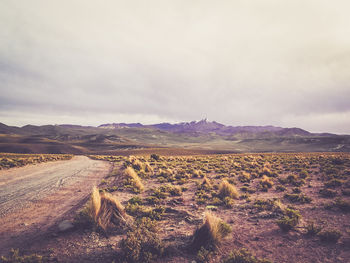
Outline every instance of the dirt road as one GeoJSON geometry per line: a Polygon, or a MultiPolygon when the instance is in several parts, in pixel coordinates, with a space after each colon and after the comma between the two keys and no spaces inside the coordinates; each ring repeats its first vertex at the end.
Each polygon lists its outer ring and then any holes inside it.
{"type": "Polygon", "coordinates": [[[91,191],[92,186],[97,184],[111,171],[111,164],[107,162],[92,160],[84,156],[75,156],[71,160],[46,163],[7,170],[0,171],[0,255],[7,252],[9,248],[25,247],[37,239],[43,239],[43,234],[47,233],[48,229],[56,226],[58,222],[68,218],[79,207],[86,201],[91,191]]]}

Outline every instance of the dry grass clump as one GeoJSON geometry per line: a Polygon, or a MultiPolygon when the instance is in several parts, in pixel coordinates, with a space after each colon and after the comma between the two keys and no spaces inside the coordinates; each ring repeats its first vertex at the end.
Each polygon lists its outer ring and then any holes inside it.
{"type": "Polygon", "coordinates": [[[262,188],[266,189],[271,188],[274,184],[274,183],[271,178],[265,175],[264,174],[260,182],[260,183],[262,187],[262,188]]]}
{"type": "Polygon", "coordinates": [[[196,178],[199,177],[204,177],[205,176],[202,170],[194,170],[192,174],[194,175],[192,176],[196,178]]]}
{"type": "Polygon", "coordinates": [[[124,173],[126,177],[126,183],[131,186],[132,186],[134,191],[136,192],[140,192],[144,190],[144,186],[140,178],[132,167],[127,167],[124,173]]]}
{"type": "Polygon", "coordinates": [[[112,195],[108,193],[103,193],[105,192],[100,193],[98,189],[94,186],[91,196],[90,200],[87,207],[89,216],[95,224],[107,232],[107,230],[111,229],[120,228],[124,229],[125,227],[129,225],[132,220],[125,212],[125,210],[121,203],[112,195]]]}
{"type": "Polygon", "coordinates": [[[194,232],[192,241],[190,245],[191,252],[197,252],[202,248],[212,250],[216,249],[219,245],[224,237],[228,235],[231,231],[231,227],[220,219],[211,213],[206,211],[205,215],[203,225],[194,232]]]}
{"type": "Polygon", "coordinates": [[[212,187],[212,184],[209,179],[205,176],[204,177],[200,186],[200,189],[204,189],[208,190],[212,189],[213,185],[212,187]]]}
{"type": "Polygon", "coordinates": [[[238,176],[239,181],[243,183],[246,182],[250,182],[251,178],[251,176],[248,172],[244,171],[243,171],[239,177],[238,176]]]}
{"type": "Polygon", "coordinates": [[[239,194],[235,186],[231,184],[226,180],[224,179],[220,185],[219,188],[219,192],[218,194],[221,199],[228,197],[236,199],[239,197],[239,194]]]}
{"type": "Polygon", "coordinates": [[[153,173],[154,171],[154,170],[151,165],[147,162],[145,162],[144,165],[144,171],[147,173],[153,173]]]}

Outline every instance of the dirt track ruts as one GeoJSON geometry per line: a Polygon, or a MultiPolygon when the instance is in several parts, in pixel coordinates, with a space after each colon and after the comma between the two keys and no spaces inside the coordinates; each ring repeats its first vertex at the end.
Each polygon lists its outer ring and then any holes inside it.
{"type": "Polygon", "coordinates": [[[107,162],[92,160],[84,156],[75,156],[70,160],[45,163],[0,171],[0,255],[12,247],[26,247],[28,242],[32,242],[51,227],[61,220],[66,219],[67,215],[79,207],[85,202],[91,191],[92,186],[98,184],[104,177],[108,175],[111,169],[111,164],[107,162]]]}

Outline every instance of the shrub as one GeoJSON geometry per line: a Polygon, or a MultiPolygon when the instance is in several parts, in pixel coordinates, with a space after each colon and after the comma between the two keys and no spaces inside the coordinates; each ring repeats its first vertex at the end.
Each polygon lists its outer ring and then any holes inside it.
{"type": "Polygon", "coordinates": [[[260,184],[262,187],[263,188],[271,188],[273,185],[274,184],[271,178],[265,175],[263,175],[262,180],[261,178],[260,184]]]}
{"type": "Polygon", "coordinates": [[[328,230],[324,230],[318,233],[318,235],[321,241],[329,243],[336,243],[339,239],[341,236],[341,232],[339,230],[333,229],[326,229],[328,230]]]}
{"type": "Polygon", "coordinates": [[[206,211],[203,225],[201,227],[197,228],[193,235],[192,241],[189,248],[193,251],[197,251],[202,248],[210,250],[215,250],[219,245],[224,237],[228,235],[231,231],[231,227],[225,223],[219,218],[209,212],[206,211]]]}
{"type": "Polygon", "coordinates": [[[150,158],[155,160],[158,161],[160,160],[160,156],[157,154],[152,154],[151,153],[150,158]]]}
{"type": "Polygon", "coordinates": [[[299,212],[299,211],[288,208],[287,207],[284,211],[284,215],[281,219],[277,220],[277,223],[281,230],[287,232],[294,228],[299,222],[301,216],[299,212]]]}
{"type": "Polygon", "coordinates": [[[284,213],[284,206],[281,202],[280,200],[268,199],[256,199],[253,206],[259,210],[270,211],[282,214],[284,213]]]}
{"type": "Polygon", "coordinates": [[[246,182],[250,182],[251,177],[250,174],[244,171],[242,173],[238,178],[239,181],[243,183],[246,182]]]}
{"type": "Polygon", "coordinates": [[[243,248],[244,249],[235,250],[231,251],[231,252],[227,257],[226,256],[222,262],[223,263],[272,263],[272,262],[266,259],[259,259],[254,256],[247,250],[243,248]]]}
{"type": "Polygon", "coordinates": [[[271,176],[272,174],[271,170],[266,166],[265,165],[260,173],[260,175],[262,175],[271,176]]]}
{"type": "Polygon", "coordinates": [[[305,170],[304,170],[300,172],[299,175],[300,178],[305,179],[309,176],[308,172],[305,170]]]}
{"type": "Polygon", "coordinates": [[[295,186],[300,186],[304,184],[305,182],[305,180],[304,179],[300,179],[297,175],[293,174],[289,175],[286,179],[287,183],[288,183],[295,186]]]}
{"type": "Polygon", "coordinates": [[[316,225],[314,221],[310,221],[306,226],[306,230],[307,230],[306,234],[310,236],[313,236],[319,233],[322,229],[322,227],[317,225],[316,225]]]}
{"type": "Polygon", "coordinates": [[[196,178],[199,177],[204,177],[205,176],[203,172],[200,170],[194,170],[192,174],[194,175],[192,176],[196,178]]]}
{"type": "Polygon", "coordinates": [[[213,251],[212,250],[208,250],[203,247],[201,247],[201,248],[197,253],[196,260],[199,262],[211,262],[212,260],[213,255],[213,251]]]}
{"type": "Polygon", "coordinates": [[[143,169],[143,163],[138,159],[134,159],[132,163],[132,167],[136,170],[139,171],[143,169]]]}
{"type": "Polygon", "coordinates": [[[235,202],[234,199],[233,199],[229,197],[224,197],[226,198],[223,198],[222,202],[224,206],[228,208],[232,208],[235,202]]]}
{"type": "Polygon", "coordinates": [[[44,262],[42,256],[36,254],[20,256],[19,254],[19,250],[17,249],[13,249],[9,252],[11,253],[9,257],[0,256],[0,262],[3,263],[40,263],[44,262]]]}
{"type": "Polygon", "coordinates": [[[301,189],[298,187],[296,187],[292,189],[292,192],[295,194],[300,194],[301,193],[301,189]]]}
{"type": "Polygon", "coordinates": [[[312,200],[313,199],[303,194],[290,194],[286,193],[283,197],[294,203],[302,203],[302,204],[306,203],[310,203],[312,200]]]}
{"type": "Polygon", "coordinates": [[[204,177],[201,184],[200,183],[199,189],[208,190],[212,189],[213,186],[212,185],[209,179],[205,176],[204,177]]]}
{"type": "Polygon", "coordinates": [[[228,197],[232,198],[237,199],[239,196],[238,192],[235,186],[227,182],[227,180],[223,180],[219,187],[219,192],[218,194],[221,199],[225,199],[223,198],[228,197]]]}
{"type": "Polygon", "coordinates": [[[276,190],[281,192],[286,191],[286,187],[282,185],[277,185],[276,188],[276,190]]]}
{"type": "Polygon", "coordinates": [[[157,233],[157,228],[156,223],[148,218],[142,218],[141,220],[136,222],[130,231],[128,231],[126,237],[121,242],[121,248],[123,259],[129,262],[149,262],[153,260],[162,255],[164,247],[157,233]]]}

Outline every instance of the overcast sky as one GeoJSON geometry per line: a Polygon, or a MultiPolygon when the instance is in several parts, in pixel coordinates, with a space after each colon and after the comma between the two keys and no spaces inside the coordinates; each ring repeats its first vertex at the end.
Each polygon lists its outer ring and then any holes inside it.
{"type": "Polygon", "coordinates": [[[276,125],[286,127],[298,127],[317,132],[350,133],[350,2],[346,0],[230,0],[226,1],[200,0],[94,1],[80,0],[38,1],[0,0],[0,122],[11,125],[72,123],[86,125],[95,125],[114,122],[138,122],[147,123],[189,121],[205,118],[232,125],[276,125]]]}

